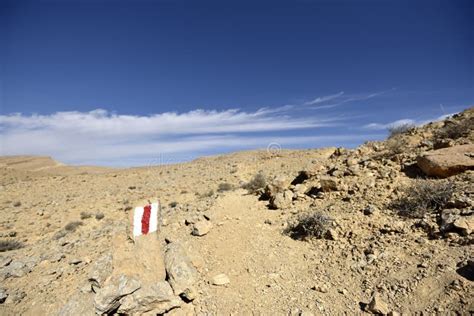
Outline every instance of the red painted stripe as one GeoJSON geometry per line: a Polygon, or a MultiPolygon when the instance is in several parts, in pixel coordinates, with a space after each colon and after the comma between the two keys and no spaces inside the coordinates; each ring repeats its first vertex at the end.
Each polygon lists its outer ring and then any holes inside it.
{"type": "Polygon", "coordinates": [[[149,231],[150,220],[151,214],[151,205],[146,205],[144,208],[144,210],[141,222],[141,230],[142,234],[147,234],[149,231]]]}

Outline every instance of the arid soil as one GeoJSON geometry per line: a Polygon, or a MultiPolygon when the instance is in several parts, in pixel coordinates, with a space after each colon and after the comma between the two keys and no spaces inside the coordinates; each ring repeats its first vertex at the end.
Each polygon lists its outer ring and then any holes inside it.
{"type": "MultiPolygon", "coordinates": [[[[142,300],[135,309],[123,314],[218,315],[261,315],[406,314],[453,314],[468,315],[474,313],[474,227],[473,108],[453,118],[421,127],[395,131],[387,141],[367,143],[356,149],[329,148],[309,150],[253,151],[200,159],[187,163],[163,166],[123,169],[64,166],[47,157],[0,157],[0,315],[79,315],[100,314],[100,292],[105,286],[91,285],[91,273],[105,267],[99,261],[106,255],[115,256],[112,245],[129,223],[130,213],[141,201],[157,197],[162,204],[162,224],[157,235],[160,243],[155,255],[162,257],[167,244],[180,245],[197,273],[195,280],[187,280],[194,293],[185,295],[174,292],[174,306],[146,310],[147,300],[142,300]],[[425,162],[423,156],[443,148],[441,160],[425,162]],[[317,223],[314,227],[303,221],[315,215],[317,223]],[[255,184],[258,173],[264,184],[255,184]]],[[[114,298],[115,307],[105,313],[119,313],[128,293],[114,298]]]]}

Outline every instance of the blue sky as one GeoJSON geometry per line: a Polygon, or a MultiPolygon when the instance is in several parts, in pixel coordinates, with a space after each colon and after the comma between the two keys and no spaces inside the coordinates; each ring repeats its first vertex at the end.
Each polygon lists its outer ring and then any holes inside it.
{"type": "Polygon", "coordinates": [[[265,148],[271,143],[279,143],[282,148],[310,148],[335,145],[353,147],[369,139],[383,139],[390,124],[409,121],[417,124],[459,111],[474,104],[474,1],[337,0],[271,1],[196,1],[170,0],[144,1],[84,0],[42,1],[0,1],[0,154],[33,154],[50,155],[66,163],[122,166],[151,164],[158,161],[175,162],[200,156],[244,149],[265,148]]]}

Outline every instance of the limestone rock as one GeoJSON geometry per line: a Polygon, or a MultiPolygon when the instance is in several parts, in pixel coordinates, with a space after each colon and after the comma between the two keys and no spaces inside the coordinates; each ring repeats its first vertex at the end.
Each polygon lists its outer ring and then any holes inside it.
{"type": "Polygon", "coordinates": [[[127,295],[121,300],[119,309],[116,311],[120,314],[121,313],[128,315],[141,315],[148,313],[155,315],[164,313],[171,309],[180,306],[181,301],[178,297],[174,296],[173,291],[168,282],[162,281],[139,289],[131,295],[127,295]]]}
{"type": "Polygon", "coordinates": [[[104,283],[107,278],[112,272],[113,267],[112,262],[112,254],[106,254],[100,258],[93,264],[88,276],[88,279],[91,284],[92,288],[95,292],[104,285],[104,283]]]}
{"type": "Polygon", "coordinates": [[[131,294],[140,288],[141,286],[140,282],[136,279],[125,275],[121,275],[119,276],[115,276],[107,280],[104,287],[99,290],[95,296],[94,300],[96,312],[100,314],[108,313],[117,309],[120,305],[120,300],[125,296],[131,294]]]}
{"type": "Polygon", "coordinates": [[[367,311],[371,313],[376,314],[387,315],[390,311],[386,303],[383,301],[378,293],[374,293],[370,302],[367,306],[367,311]]]}
{"type": "Polygon", "coordinates": [[[466,236],[470,234],[474,231],[474,215],[469,215],[471,216],[467,216],[461,217],[455,220],[453,224],[454,228],[459,231],[462,235],[466,236]]]}
{"type": "Polygon", "coordinates": [[[338,190],[338,187],[336,179],[329,177],[325,176],[320,178],[320,183],[321,189],[323,192],[336,191],[338,190]]]}
{"type": "Polygon", "coordinates": [[[192,288],[196,281],[197,281],[198,273],[196,269],[180,244],[176,243],[171,243],[167,245],[165,255],[165,264],[166,272],[168,277],[168,281],[173,289],[175,295],[179,295],[183,293],[192,288]]]}
{"type": "Polygon", "coordinates": [[[284,192],[280,192],[278,193],[270,199],[270,207],[276,209],[283,209],[288,207],[292,205],[291,204],[293,199],[293,194],[294,193],[289,190],[285,190],[284,192]]]}
{"type": "Polygon", "coordinates": [[[0,304],[1,304],[7,299],[8,295],[5,289],[4,288],[0,288],[0,304]]]}
{"type": "Polygon", "coordinates": [[[87,293],[83,293],[79,291],[71,296],[66,304],[59,310],[58,315],[65,316],[73,316],[78,315],[91,316],[95,315],[94,309],[94,305],[93,296],[87,293]]]}
{"type": "Polygon", "coordinates": [[[445,178],[465,171],[470,169],[474,169],[474,160],[472,157],[472,153],[474,153],[474,145],[469,144],[467,145],[461,145],[430,151],[417,158],[417,163],[424,173],[430,176],[433,176],[445,178]]]}
{"type": "Polygon", "coordinates": [[[212,227],[212,223],[209,221],[205,220],[201,220],[194,223],[192,231],[192,235],[197,236],[202,236],[206,235],[210,231],[212,227]]]}
{"type": "Polygon", "coordinates": [[[226,274],[218,274],[212,278],[212,284],[215,285],[220,286],[225,285],[231,282],[230,281],[230,280],[226,274]]]}

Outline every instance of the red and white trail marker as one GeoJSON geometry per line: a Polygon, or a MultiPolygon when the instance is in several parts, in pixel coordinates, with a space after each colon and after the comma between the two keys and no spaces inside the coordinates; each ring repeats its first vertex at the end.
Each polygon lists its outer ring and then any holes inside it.
{"type": "Polygon", "coordinates": [[[157,231],[158,227],[159,202],[151,203],[144,206],[137,207],[134,209],[133,222],[133,236],[136,237],[149,234],[157,231]]]}

